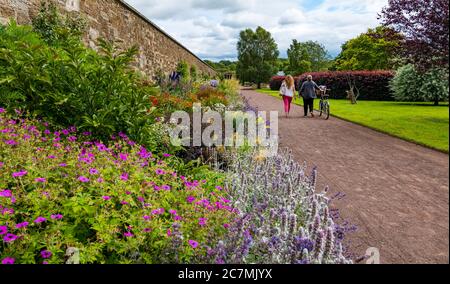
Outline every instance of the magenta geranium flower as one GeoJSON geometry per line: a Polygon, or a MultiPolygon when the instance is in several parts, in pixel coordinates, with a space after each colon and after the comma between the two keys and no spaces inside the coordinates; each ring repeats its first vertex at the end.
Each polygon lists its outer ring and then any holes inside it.
{"type": "Polygon", "coordinates": [[[89,178],[82,176],[81,176],[77,179],[80,181],[84,183],[86,183],[90,181],[89,178]]]}
{"type": "Polygon", "coordinates": [[[22,177],[28,174],[28,172],[24,170],[18,172],[16,172],[11,175],[15,178],[20,177],[22,177]]]}
{"type": "Polygon", "coordinates": [[[7,234],[8,230],[7,226],[0,226],[0,235],[4,235],[7,234]]]}
{"type": "Polygon", "coordinates": [[[207,219],[205,218],[199,218],[199,225],[201,226],[205,226],[206,224],[207,219]]]}
{"type": "Polygon", "coordinates": [[[142,217],[144,218],[143,219],[147,221],[151,219],[151,216],[146,215],[142,217]]]}
{"type": "Polygon", "coordinates": [[[143,232],[148,233],[152,231],[152,229],[150,228],[145,228],[143,231],[143,232]]]}
{"type": "Polygon", "coordinates": [[[37,178],[36,177],[35,182],[41,183],[45,183],[46,181],[46,179],[44,178],[37,178]]]}
{"type": "Polygon", "coordinates": [[[173,156],[171,155],[166,153],[164,154],[162,155],[167,158],[173,156]]]}
{"type": "Polygon", "coordinates": [[[129,174],[127,173],[123,173],[120,178],[122,181],[128,181],[129,179],[129,174]]]}
{"type": "Polygon", "coordinates": [[[51,219],[56,220],[61,220],[63,217],[63,215],[59,214],[53,214],[55,215],[51,215],[51,219]]]}
{"type": "Polygon", "coordinates": [[[5,113],[6,111],[4,108],[0,108],[0,113],[5,113]]]}
{"type": "Polygon", "coordinates": [[[12,146],[18,145],[18,143],[14,140],[8,140],[4,142],[6,143],[5,144],[12,146]]]}
{"type": "Polygon", "coordinates": [[[66,163],[63,163],[59,164],[59,167],[67,167],[67,164],[66,163]]]}
{"type": "Polygon", "coordinates": [[[195,201],[195,197],[191,196],[190,195],[187,199],[188,204],[189,203],[193,203],[195,201]]]}
{"type": "Polygon", "coordinates": [[[97,169],[93,168],[91,168],[89,172],[91,175],[98,175],[99,173],[99,171],[97,169]]]}
{"type": "Polygon", "coordinates": [[[11,190],[5,190],[7,189],[0,191],[0,197],[4,197],[8,198],[12,197],[12,193],[11,190]]]}
{"type": "Polygon", "coordinates": [[[161,169],[158,169],[155,171],[157,175],[165,175],[165,171],[161,169]]]}
{"type": "Polygon", "coordinates": [[[134,236],[131,232],[127,232],[123,234],[125,235],[124,236],[128,238],[134,237],[134,236]]]}
{"type": "Polygon", "coordinates": [[[27,221],[20,223],[19,222],[16,226],[17,229],[26,228],[29,224],[29,222],[25,222],[27,221]]]}
{"type": "Polygon", "coordinates": [[[42,258],[47,259],[51,257],[52,256],[52,252],[47,250],[42,250],[40,254],[41,254],[42,258]]]}
{"type": "Polygon", "coordinates": [[[121,153],[120,152],[119,157],[122,161],[127,161],[128,159],[128,154],[125,154],[121,153]]]}
{"type": "Polygon", "coordinates": [[[6,242],[9,243],[15,241],[18,237],[16,235],[9,233],[5,235],[3,239],[5,243],[6,242]]]}
{"type": "Polygon", "coordinates": [[[33,221],[38,224],[41,223],[48,221],[47,220],[47,219],[43,217],[39,217],[35,220],[33,221]]]}
{"type": "Polygon", "coordinates": [[[109,196],[103,196],[102,199],[106,201],[108,201],[112,198],[109,196]]]}
{"type": "Polygon", "coordinates": [[[167,185],[164,185],[163,184],[162,189],[166,191],[170,191],[171,190],[171,186],[167,185]]]}
{"type": "Polygon", "coordinates": [[[4,162],[0,162],[0,167],[1,169],[4,165],[4,162]]]}
{"type": "Polygon", "coordinates": [[[189,240],[189,244],[192,248],[196,249],[199,245],[199,243],[198,242],[193,240],[189,240]]]}
{"type": "Polygon", "coordinates": [[[169,213],[172,215],[177,215],[177,211],[172,209],[173,210],[169,210],[169,213]]]}
{"type": "Polygon", "coordinates": [[[15,259],[10,257],[7,257],[3,259],[2,262],[3,265],[11,265],[15,263],[15,259]]]}

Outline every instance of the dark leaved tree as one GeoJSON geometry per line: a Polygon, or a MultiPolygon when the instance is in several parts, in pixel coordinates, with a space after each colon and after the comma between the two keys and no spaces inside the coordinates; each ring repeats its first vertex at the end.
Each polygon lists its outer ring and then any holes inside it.
{"type": "Polygon", "coordinates": [[[248,28],[240,33],[240,38],[237,46],[238,52],[238,62],[236,70],[237,75],[241,82],[249,82],[257,84],[260,89],[261,84],[269,81],[271,77],[276,71],[278,57],[279,53],[277,45],[270,33],[261,27],[259,27],[254,31],[248,28]]]}

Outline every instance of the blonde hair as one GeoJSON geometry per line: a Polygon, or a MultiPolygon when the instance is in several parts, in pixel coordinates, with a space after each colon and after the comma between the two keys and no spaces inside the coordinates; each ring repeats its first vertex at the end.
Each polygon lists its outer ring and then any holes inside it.
{"type": "Polygon", "coordinates": [[[295,82],[294,78],[290,75],[288,75],[285,80],[286,82],[287,87],[288,87],[290,90],[293,86],[294,88],[295,82]]]}

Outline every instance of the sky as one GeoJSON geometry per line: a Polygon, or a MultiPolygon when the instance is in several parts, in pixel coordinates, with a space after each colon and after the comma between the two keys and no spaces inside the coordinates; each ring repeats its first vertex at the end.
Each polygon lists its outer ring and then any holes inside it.
{"type": "Polygon", "coordinates": [[[387,5],[388,0],[219,0],[125,0],[131,5],[186,47],[203,59],[215,61],[237,59],[236,47],[240,31],[261,26],[271,33],[278,45],[281,57],[286,58],[287,50],[293,39],[300,41],[314,40],[324,45],[333,57],[339,54],[342,44],[348,40],[378,25],[377,15],[383,7],[387,5]]]}

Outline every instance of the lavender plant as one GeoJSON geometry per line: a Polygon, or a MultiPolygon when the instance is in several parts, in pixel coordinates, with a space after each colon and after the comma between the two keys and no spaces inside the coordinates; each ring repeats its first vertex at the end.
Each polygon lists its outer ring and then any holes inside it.
{"type": "Polygon", "coordinates": [[[241,263],[266,264],[348,264],[353,262],[344,256],[342,240],[342,228],[333,221],[328,205],[330,200],[326,195],[326,191],[317,192],[316,187],[317,170],[315,168],[310,176],[306,172],[306,165],[301,165],[295,162],[289,150],[283,150],[277,156],[260,161],[255,159],[258,155],[256,150],[245,152],[228,151],[223,158],[229,163],[227,171],[229,176],[226,187],[234,208],[238,209],[238,218],[229,226],[229,231],[225,238],[209,251],[209,262],[233,264],[241,263]]]}

